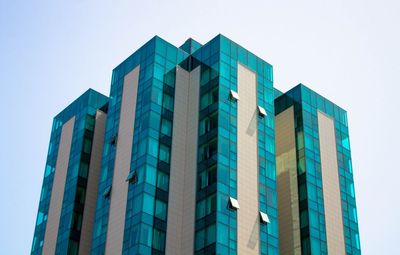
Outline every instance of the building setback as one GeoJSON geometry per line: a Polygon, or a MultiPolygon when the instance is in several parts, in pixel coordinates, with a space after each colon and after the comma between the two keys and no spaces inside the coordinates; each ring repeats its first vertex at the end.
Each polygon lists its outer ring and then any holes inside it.
{"type": "Polygon", "coordinates": [[[116,67],[113,72],[109,99],[90,89],[57,116],[54,121],[31,254],[139,254],[198,255],[221,254],[360,254],[359,238],[346,114],[343,110],[301,84],[284,94],[273,88],[273,71],[271,65],[222,35],[218,35],[203,46],[191,38],[178,48],[156,36],[116,67]]]}
{"type": "Polygon", "coordinates": [[[282,254],[360,254],[360,248],[353,176],[346,111],[331,102],[308,88],[301,84],[275,99],[276,148],[278,207],[279,232],[280,250],[282,254]]]}

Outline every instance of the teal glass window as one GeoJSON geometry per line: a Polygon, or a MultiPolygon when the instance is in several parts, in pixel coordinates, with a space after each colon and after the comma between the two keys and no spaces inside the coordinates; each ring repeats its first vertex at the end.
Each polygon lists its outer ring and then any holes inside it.
{"type": "Polygon", "coordinates": [[[300,227],[302,228],[308,226],[308,214],[307,210],[302,210],[300,213],[300,227]]]}
{"type": "Polygon", "coordinates": [[[152,239],[152,234],[153,230],[152,226],[150,226],[146,224],[142,224],[141,226],[140,241],[142,243],[150,247],[151,247],[152,239]]]}
{"type": "Polygon", "coordinates": [[[153,167],[149,165],[147,165],[146,168],[145,177],[146,175],[145,179],[146,177],[146,183],[152,184],[152,185],[156,186],[156,178],[157,172],[156,168],[153,167]]]}
{"type": "Polygon", "coordinates": [[[160,251],[164,251],[165,247],[164,248],[165,242],[165,236],[166,236],[164,232],[157,229],[154,229],[153,240],[153,248],[160,251]]]}
{"type": "Polygon", "coordinates": [[[77,188],[76,195],[76,202],[78,202],[78,203],[83,205],[85,200],[86,190],[83,188],[78,186],[77,188]]]}
{"type": "Polygon", "coordinates": [[[216,229],[215,224],[211,224],[213,225],[208,226],[206,230],[206,241],[205,245],[207,246],[215,242],[216,238],[216,229]]]}
{"type": "Polygon", "coordinates": [[[82,178],[87,178],[88,176],[89,166],[88,164],[84,162],[80,162],[79,172],[79,176],[84,177],[82,178]]]}
{"type": "Polygon", "coordinates": [[[144,212],[150,214],[148,215],[153,215],[154,213],[154,197],[149,195],[146,193],[144,193],[143,198],[143,210],[144,212]]]}
{"type": "Polygon", "coordinates": [[[206,199],[204,199],[202,200],[198,202],[197,201],[196,208],[196,218],[199,219],[204,217],[205,216],[206,204],[206,199]]]}
{"type": "Polygon", "coordinates": [[[209,168],[198,175],[198,188],[201,189],[202,189],[216,182],[217,180],[217,175],[216,166],[212,166],[214,167],[209,168]]]}
{"type": "Polygon", "coordinates": [[[152,138],[149,138],[148,147],[148,152],[151,156],[156,157],[157,157],[158,147],[158,141],[152,138]]]}
{"type": "Polygon", "coordinates": [[[158,171],[157,176],[157,187],[165,191],[168,191],[169,182],[169,178],[168,175],[160,171],[158,171]]]}
{"type": "Polygon", "coordinates": [[[200,101],[200,110],[202,110],[206,108],[208,106],[218,101],[218,89],[217,87],[215,88],[209,92],[201,96],[200,101]]]}
{"type": "Polygon", "coordinates": [[[310,238],[311,242],[311,254],[321,254],[320,244],[320,240],[315,238],[310,238]]]}
{"type": "Polygon", "coordinates": [[[207,197],[206,202],[206,215],[212,214],[211,213],[216,211],[216,195],[215,193],[207,197]]]}
{"type": "Polygon", "coordinates": [[[80,213],[75,212],[73,213],[72,224],[72,229],[78,231],[80,231],[82,226],[82,221],[83,215],[80,213]]]}
{"type": "Polygon", "coordinates": [[[174,105],[173,99],[170,95],[166,94],[164,94],[163,99],[163,107],[171,111],[173,111],[173,103],[174,105]]]}
{"type": "Polygon", "coordinates": [[[298,167],[298,173],[299,175],[305,173],[306,170],[305,161],[304,157],[298,159],[298,164],[297,169],[298,167]]]}
{"type": "Polygon", "coordinates": [[[303,201],[303,200],[307,199],[307,195],[306,186],[304,183],[300,185],[299,188],[299,201],[303,201]]]}
{"type": "Polygon", "coordinates": [[[199,126],[200,131],[199,131],[201,136],[202,135],[209,132],[210,131],[218,127],[218,117],[217,113],[215,113],[207,117],[200,121],[200,128],[199,126]]]}
{"type": "Polygon", "coordinates": [[[69,243],[68,250],[68,254],[71,255],[78,255],[78,243],[75,241],[71,240],[69,243]]]}
{"type": "Polygon", "coordinates": [[[308,238],[303,238],[301,242],[302,252],[302,254],[311,254],[311,252],[309,238],[307,237],[308,238]]]}
{"type": "Polygon", "coordinates": [[[171,121],[170,121],[166,119],[162,119],[161,124],[161,133],[168,136],[172,136],[172,125],[171,121]]]}
{"type": "Polygon", "coordinates": [[[203,229],[201,230],[196,232],[195,237],[195,250],[199,250],[203,248],[204,247],[205,237],[205,230],[203,229]]]}
{"type": "Polygon", "coordinates": [[[170,161],[170,148],[162,144],[161,143],[160,148],[159,159],[165,162],[169,163],[170,161]]]}
{"type": "Polygon", "coordinates": [[[215,139],[211,141],[204,145],[200,148],[200,155],[199,155],[201,160],[205,160],[208,159],[215,154],[216,154],[217,150],[217,140],[215,139]]]}
{"type": "Polygon", "coordinates": [[[218,242],[225,245],[228,245],[229,239],[229,234],[228,227],[224,224],[219,224],[217,230],[218,233],[217,234],[218,242]]]}
{"type": "Polygon", "coordinates": [[[43,221],[44,215],[43,213],[39,211],[38,214],[36,222],[36,225],[40,225],[43,221]]]}
{"type": "Polygon", "coordinates": [[[205,198],[200,201],[197,202],[196,207],[196,218],[199,219],[208,215],[216,211],[216,194],[214,193],[205,198]]]}
{"type": "Polygon", "coordinates": [[[166,220],[167,212],[167,206],[165,202],[158,200],[156,200],[155,216],[160,219],[162,220],[166,220]]]}
{"type": "Polygon", "coordinates": [[[89,154],[90,154],[92,145],[92,141],[90,139],[86,138],[84,139],[83,148],[83,152],[89,154]]]}

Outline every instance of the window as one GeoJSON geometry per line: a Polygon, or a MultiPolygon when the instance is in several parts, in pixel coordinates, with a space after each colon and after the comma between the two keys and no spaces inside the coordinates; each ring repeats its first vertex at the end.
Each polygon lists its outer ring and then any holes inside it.
{"type": "Polygon", "coordinates": [[[166,119],[162,119],[161,126],[161,133],[165,135],[170,136],[172,135],[172,126],[171,121],[170,121],[166,119]]]}
{"type": "Polygon", "coordinates": [[[145,193],[144,192],[143,199],[143,212],[144,212],[150,215],[154,215],[154,197],[145,193]]]}
{"type": "Polygon", "coordinates": [[[205,245],[207,246],[215,242],[216,238],[216,229],[215,224],[208,226],[208,228],[206,230],[206,241],[205,245]]]}
{"type": "Polygon", "coordinates": [[[265,213],[260,211],[260,217],[261,223],[270,223],[270,221],[268,215],[265,213]]]}
{"type": "Polygon", "coordinates": [[[148,165],[146,165],[145,178],[146,183],[153,184],[151,185],[156,186],[157,172],[156,168],[152,166],[148,165]]]}
{"type": "Polygon", "coordinates": [[[109,198],[111,194],[111,186],[108,186],[103,193],[103,195],[105,198],[109,198]]]}
{"type": "Polygon", "coordinates": [[[160,251],[164,251],[165,245],[165,232],[161,231],[157,229],[154,229],[153,240],[153,248],[160,251]]]}
{"type": "Polygon", "coordinates": [[[156,200],[155,212],[155,216],[160,219],[165,221],[166,220],[167,212],[167,204],[160,200],[156,200]]]}
{"type": "Polygon", "coordinates": [[[167,163],[171,162],[170,161],[170,148],[162,144],[160,146],[159,159],[167,163]]]}
{"type": "Polygon", "coordinates": [[[75,212],[73,214],[72,225],[72,229],[78,231],[82,230],[81,229],[82,223],[82,214],[75,212]]]}
{"type": "Polygon", "coordinates": [[[213,195],[208,196],[206,202],[206,215],[208,215],[216,211],[216,194],[211,194],[213,195]]]}
{"type": "Polygon", "coordinates": [[[214,167],[209,168],[202,172],[198,175],[198,189],[200,190],[216,182],[217,177],[216,172],[217,174],[216,167],[217,166],[212,166],[214,167]]]}
{"type": "Polygon", "coordinates": [[[137,172],[135,171],[131,171],[128,175],[127,179],[126,180],[127,182],[132,183],[136,183],[138,180],[137,172]]]}
{"type": "Polygon", "coordinates": [[[217,149],[217,140],[215,139],[202,146],[200,152],[200,158],[201,160],[205,160],[211,158],[215,153],[216,155],[217,149]]]}
{"type": "Polygon", "coordinates": [[[168,191],[169,182],[169,178],[168,175],[160,171],[158,171],[157,178],[157,187],[165,191],[168,191]]]}
{"type": "Polygon", "coordinates": [[[93,116],[88,115],[86,116],[86,120],[85,129],[87,129],[93,131],[94,131],[95,119],[95,117],[93,116]]]}
{"type": "Polygon", "coordinates": [[[87,178],[88,176],[89,166],[88,164],[84,162],[80,162],[79,172],[79,176],[84,177],[82,178],[87,178]]]}
{"type": "Polygon", "coordinates": [[[87,138],[84,139],[83,148],[83,152],[89,154],[90,154],[91,150],[92,144],[91,140],[87,138]]]}
{"type": "Polygon", "coordinates": [[[200,219],[216,211],[216,195],[215,193],[207,197],[202,200],[198,201],[196,205],[196,218],[199,219],[200,219]]]}
{"type": "Polygon", "coordinates": [[[307,210],[302,210],[300,213],[300,228],[307,227],[308,225],[308,214],[307,210]]]}
{"type": "Polygon", "coordinates": [[[204,247],[205,235],[205,230],[203,229],[201,230],[196,232],[195,239],[195,250],[199,250],[203,248],[204,247]]]}
{"type": "Polygon", "coordinates": [[[305,237],[307,238],[304,238],[301,240],[302,254],[311,254],[310,244],[309,239],[309,237],[305,237]]]}
{"type": "Polygon", "coordinates": [[[43,213],[39,211],[38,214],[37,218],[36,225],[40,225],[43,221],[44,215],[43,213]]]}
{"type": "Polygon", "coordinates": [[[173,111],[174,102],[173,98],[169,95],[168,94],[164,94],[163,99],[163,107],[168,110],[173,111]]]}
{"type": "Polygon", "coordinates": [[[209,132],[215,128],[219,127],[218,126],[218,117],[217,113],[215,113],[207,117],[200,121],[200,135],[202,135],[209,132]]]}
{"type": "Polygon", "coordinates": [[[209,106],[210,105],[218,101],[218,87],[215,88],[201,96],[200,101],[200,110],[202,110],[209,106]]]}
{"type": "Polygon", "coordinates": [[[70,255],[77,255],[78,253],[78,243],[76,241],[72,240],[71,239],[69,243],[68,252],[66,252],[70,255]]]}
{"type": "Polygon", "coordinates": [[[118,138],[118,135],[116,134],[113,136],[112,137],[110,141],[110,144],[116,146],[118,138]]]}
{"type": "Polygon", "coordinates": [[[307,197],[306,185],[304,183],[300,185],[299,188],[299,200],[302,201],[308,198],[307,197]]]}
{"type": "Polygon", "coordinates": [[[259,106],[258,107],[259,114],[261,117],[265,117],[267,115],[266,111],[263,107],[259,106]]]}
{"type": "Polygon", "coordinates": [[[157,157],[158,145],[158,141],[152,138],[149,138],[148,147],[148,152],[151,156],[156,157],[157,157]]]}
{"type": "Polygon", "coordinates": [[[230,98],[232,101],[236,101],[239,100],[239,96],[238,93],[232,90],[230,90],[230,98]]]}
{"type": "Polygon", "coordinates": [[[79,186],[78,185],[75,198],[75,202],[76,202],[83,205],[85,201],[86,190],[83,188],[79,186]]]}
{"type": "Polygon", "coordinates": [[[297,150],[300,150],[304,148],[304,136],[303,131],[298,131],[296,137],[297,150]]]}
{"type": "Polygon", "coordinates": [[[229,199],[229,205],[230,209],[236,210],[240,208],[239,204],[237,200],[231,197],[229,199]]]}

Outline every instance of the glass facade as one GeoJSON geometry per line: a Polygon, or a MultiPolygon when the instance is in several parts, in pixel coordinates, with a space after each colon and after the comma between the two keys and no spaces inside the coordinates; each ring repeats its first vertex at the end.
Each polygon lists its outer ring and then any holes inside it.
{"type": "Polygon", "coordinates": [[[166,219],[168,196],[168,182],[170,167],[169,163],[172,134],[173,111],[175,76],[173,71],[178,63],[184,60],[188,54],[158,37],[154,37],[147,43],[113,70],[109,109],[107,118],[104,149],[99,188],[92,246],[92,254],[104,254],[107,230],[110,200],[102,195],[104,190],[111,186],[115,161],[116,147],[110,141],[117,136],[122,96],[124,76],[136,67],[140,65],[140,70],[136,105],[135,122],[130,170],[137,172],[137,182],[129,184],[123,245],[123,254],[141,254],[162,253],[165,247],[166,219]]]}
{"type": "Polygon", "coordinates": [[[334,119],[340,188],[346,254],[361,254],[360,247],[357,215],[349,138],[347,119],[347,112],[331,102],[308,88],[301,84],[275,99],[275,114],[277,115],[293,105],[294,109],[294,115],[298,180],[299,208],[301,235],[301,242],[302,254],[327,254],[327,243],[322,181],[320,149],[317,113],[319,111],[334,119]]]}
{"type": "Polygon", "coordinates": [[[196,176],[194,219],[193,254],[200,255],[238,255],[238,211],[228,206],[231,197],[240,201],[238,194],[238,103],[230,97],[231,91],[238,92],[238,64],[244,67],[256,76],[256,105],[266,112],[257,116],[257,144],[257,170],[258,210],[268,217],[268,222],[256,222],[259,226],[257,241],[261,255],[279,254],[277,193],[275,147],[275,115],[294,105],[298,173],[298,186],[300,199],[301,241],[303,254],[327,254],[321,172],[316,115],[318,110],[333,118],[335,125],[346,250],[347,254],[360,254],[360,249],[346,114],[343,110],[301,84],[284,94],[273,87],[273,69],[271,65],[224,36],[219,35],[203,45],[189,38],[179,48],[156,36],[131,55],[113,70],[109,98],[90,90],[55,117],[51,137],[32,250],[32,254],[42,254],[42,250],[58,148],[62,125],[72,117],[76,117],[59,226],[57,234],[56,254],[78,254],[80,236],[96,110],[100,108],[107,113],[91,245],[91,255],[106,255],[110,222],[110,207],[113,196],[113,179],[117,180],[115,167],[122,106],[125,79],[134,69],[139,67],[133,128],[132,145],[128,166],[126,204],[120,243],[122,254],[166,254],[168,231],[167,226],[170,191],[171,155],[173,141],[176,137],[174,126],[175,95],[177,75],[177,66],[189,72],[199,68],[198,119],[186,115],[187,121],[198,122],[196,176]]]}
{"type": "Polygon", "coordinates": [[[266,109],[267,117],[258,119],[259,197],[261,211],[268,213],[271,221],[269,225],[260,224],[260,246],[261,254],[278,254],[277,200],[276,195],[274,125],[274,104],[272,66],[220,34],[193,54],[193,58],[201,63],[200,94],[199,140],[198,172],[196,218],[195,254],[237,254],[237,212],[226,207],[230,197],[237,197],[237,105],[229,99],[230,90],[237,91],[237,68],[238,62],[257,74],[258,104],[266,109]]]}
{"type": "Polygon", "coordinates": [[[101,108],[105,111],[108,98],[90,88],[81,96],[54,118],[43,182],[31,254],[42,254],[42,251],[45,234],[51,194],[58,152],[62,126],[75,115],[75,123],[73,129],[72,144],[69,159],[66,182],[59,226],[56,250],[56,254],[77,254],[79,245],[81,227],[88,173],[90,162],[91,145],[92,143],[96,111],[101,108]]]}

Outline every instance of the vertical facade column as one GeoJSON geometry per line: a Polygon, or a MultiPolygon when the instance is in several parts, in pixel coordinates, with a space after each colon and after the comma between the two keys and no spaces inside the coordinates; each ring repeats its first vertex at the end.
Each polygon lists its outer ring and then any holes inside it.
{"type": "Polygon", "coordinates": [[[190,73],[178,66],[176,70],[175,98],[174,105],[173,128],[173,135],[171,151],[171,166],[168,205],[167,233],[166,240],[166,255],[179,255],[192,254],[194,250],[194,235],[195,215],[196,193],[197,153],[198,122],[199,106],[199,92],[200,66],[190,73]]]}
{"type": "Polygon", "coordinates": [[[240,207],[237,214],[237,224],[238,232],[237,237],[238,243],[237,254],[256,255],[260,254],[259,243],[260,222],[259,217],[258,167],[258,131],[257,120],[258,116],[257,107],[257,85],[256,74],[238,63],[238,92],[240,99],[238,100],[237,127],[237,180],[238,200],[240,207]]]}
{"type": "Polygon", "coordinates": [[[75,121],[75,117],[73,117],[65,123],[62,128],[55,170],[54,178],[51,195],[48,217],[46,228],[44,241],[43,248],[43,254],[55,254],[58,232],[62,207],[64,190],[70,155],[71,146],[72,142],[73,132],[75,121]]]}
{"type": "Polygon", "coordinates": [[[335,129],[333,119],[332,119],[318,110],[317,117],[318,115],[318,127],[320,147],[321,167],[324,204],[325,219],[327,242],[328,254],[345,254],[345,245],[343,227],[343,221],[341,201],[339,177],[336,146],[335,129]]]}
{"type": "Polygon", "coordinates": [[[110,207],[105,254],[122,254],[122,250],[124,230],[128,187],[128,183],[126,179],[130,171],[131,157],[133,138],[136,106],[140,67],[138,66],[128,73],[124,78],[122,98],[120,113],[120,120],[117,139],[114,172],[112,184],[110,207]]]}
{"type": "Polygon", "coordinates": [[[298,187],[297,176],[296,149],[295,135],[294,113],[293,106],[290,107],[275,117],[276,160],[277,172],[278,213],[279,231],[279,249],[281,254],[294,255],[301,254],[301,243],[300,232],[299,209],[298,187]]]}
{"type": "Polygon", "coordinates": [[[95,213],[98,188],[98,183],[100,172],[101,163],[105,129],[106,117],[107,115],[103,112],[97,109],[96,116],[92,148],[91,155],[87,187],[86,192],[85,205],[83,215],[81,235],[80,243],[79,248],[79,254],[83,255],[90,254],[91,244],[95,213]]]}

